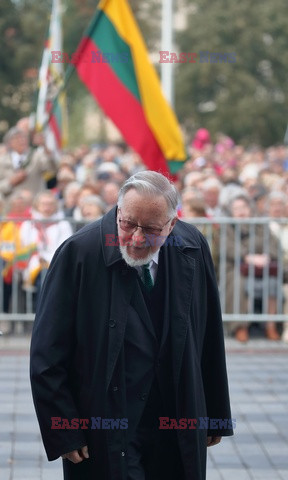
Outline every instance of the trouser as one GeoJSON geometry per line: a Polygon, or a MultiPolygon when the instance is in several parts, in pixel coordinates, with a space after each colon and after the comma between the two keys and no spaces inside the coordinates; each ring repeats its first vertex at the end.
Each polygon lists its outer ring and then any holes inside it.
{"type": "Polygon", "coordinates": [[[177,430],[173,430],[159,429],[159,416],[167,416],[174,417],[174,411],[171,405],[165,408],[162,402],[158,385],[155,379],[152,385],[145,409],[138,425],[128,444],[128,476],[127,480],[185,480],[183,465],[178,444],[177,434],[177,430]]]}
{"type": "Polygon", "coordinates": [[[138,428],[128,447],[128,480],[184,480],[185,478],[183,466],[177,441],[176,430],[162,430],[150,429],[143,426],[138,428]]]}

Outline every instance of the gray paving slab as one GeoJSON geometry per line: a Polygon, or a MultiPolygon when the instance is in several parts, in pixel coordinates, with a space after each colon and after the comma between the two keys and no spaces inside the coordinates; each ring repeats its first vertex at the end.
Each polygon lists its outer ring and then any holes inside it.
{"type": "MultiPolygon", "coordinates": [[[[207,480],[288,480],[288,474],[288,345],[281,342],[270,342],[263,340],[252,340],[243,346],[230,338],[226,342],[228,372],[232,410],[232,417],[236,419],[235,437],[223,438],[222,442],[215,447],[208,449],[207,472],[207,480]]],[[[34,411],[28,378],[29,362],[28,354],[30,341],[29,337],[18,337],[0,338],[0,402],[1,406],[0,417],[0,480],[60,480],[62,476],[62,463],[60,459],[54,462],[47,461],[34,411]]]]}

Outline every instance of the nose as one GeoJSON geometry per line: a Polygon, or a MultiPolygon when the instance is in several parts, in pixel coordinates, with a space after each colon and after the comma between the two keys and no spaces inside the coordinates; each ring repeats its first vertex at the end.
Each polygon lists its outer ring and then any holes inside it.
{"type": "Polygon", "coordinates": [[[143,246],[145,243],[146,245],[146,238],[144,233],[143,232],[141,227],[137,227],[137,228],[133,234],[132,236],[133,246],[143,246]]]}

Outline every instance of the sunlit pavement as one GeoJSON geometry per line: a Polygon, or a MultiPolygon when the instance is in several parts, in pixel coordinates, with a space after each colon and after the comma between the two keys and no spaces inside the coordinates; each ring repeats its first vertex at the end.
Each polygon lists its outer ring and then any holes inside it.
{"type": "MultiPolygon", "coordinates": [[[[243,345],[231,339],[226,339],[227,361],[233,418],[236,422],[235,437],[224,438],[220,444],[208,450],[208,461],[207,480],[269,480],[288,480],[288,345],[281,342],[273,342],[260,339],[250,341],[243,345]]],[[[28,361],[29,337],[18,336],[12,337],[0,337],[0,403],[1,407],[0,418],[0,480],[62,480],[61,460],[48,462],[43,448],[32,402],[28,374],[28,361]]]]}

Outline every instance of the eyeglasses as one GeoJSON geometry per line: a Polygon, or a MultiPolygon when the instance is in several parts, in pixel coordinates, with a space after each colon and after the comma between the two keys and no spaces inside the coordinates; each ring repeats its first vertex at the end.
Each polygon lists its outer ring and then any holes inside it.
{"type": "MultiPolygon", "coordinates": [[[[148,227],[139,225],[127,220],[123,219],[118,219],[119,221],[120,228],[124,231],[128,233],[132,234],[139,228],[143,229],[142,230],[143,234],[148,235],[160,236],[165,226],[169,223],[170,219],[166,222],[162,228],[148,227]]],[[[121,214],[121,210],[119,207],[119,211],[121,214]]]]}

